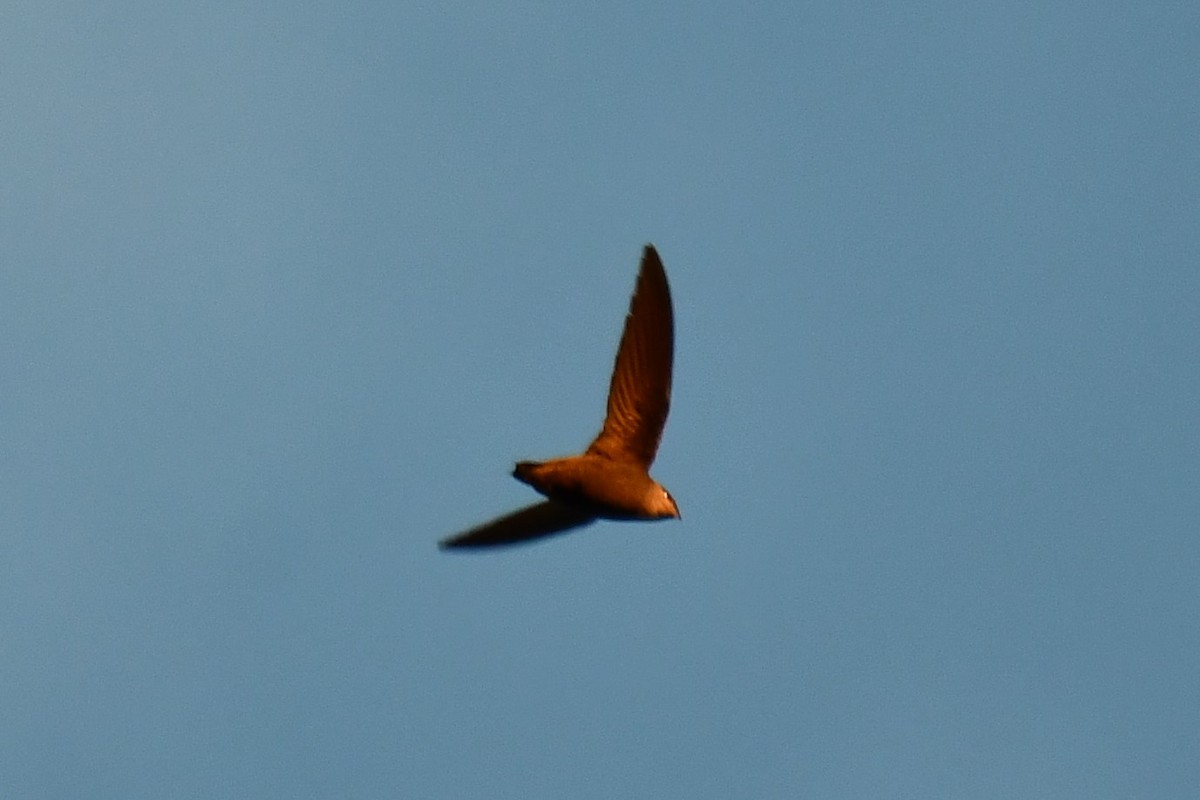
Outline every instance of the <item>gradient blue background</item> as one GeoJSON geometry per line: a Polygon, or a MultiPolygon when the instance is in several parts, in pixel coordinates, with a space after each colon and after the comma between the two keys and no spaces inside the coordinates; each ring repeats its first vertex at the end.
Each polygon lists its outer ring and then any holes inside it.
{"type": "Polygon", "coordinates": [[[5,8],[0,35],[0,788],[3,798],[422,797],[1184,798],[1200,795],[1200,9],[1195,3],[560,4],[519,1],[495,4],[14,3],[5,8]],[[534,499],[507,474],[513,460],[571,453],[595,434],[641,244],[659,245],[678,310],[675,401],[655,472],[681,503],[683,522],[600,526],[533,546],[474,556],[438,552],[438,538],[534,499]]]}

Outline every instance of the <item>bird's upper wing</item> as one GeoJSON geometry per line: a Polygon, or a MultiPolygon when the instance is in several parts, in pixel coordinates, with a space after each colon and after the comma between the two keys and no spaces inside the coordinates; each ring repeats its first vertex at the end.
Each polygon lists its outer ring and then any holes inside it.
{"type": "Polygon", "coordinates": [[[591,523],[596,519],[592,514],[573,506],[551,500],[526,507],[462,533],[443,540],[438,545],[442,549],[482,548],[514,544],[548,536],[591,523]]]}
{"type": "Polygon", "coordinates": [[[674,328],[672,304],[666,275],[659,256],[652,245],[645,245],[636,285],[617,354],[608,397],[606,417],[601,431],[586,451],[616,460],[633,461],[648,469],[654,459],[669,411],[672,376],[674,328]]]}

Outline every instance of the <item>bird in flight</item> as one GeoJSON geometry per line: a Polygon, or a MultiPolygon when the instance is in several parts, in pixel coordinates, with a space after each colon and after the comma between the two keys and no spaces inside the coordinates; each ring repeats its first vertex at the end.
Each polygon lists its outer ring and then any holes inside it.
{"type": "Polygon", "coordinates": [[[646,244],[616,358],[609,391],[606,416],[601,431],[583,454],[538,462],[518,461],[512,475],[544,495],[547,499],[440,541],[442,549],[486,548],[534,540],[586,525],[598,519],[623,520],[657,520],[681,517],[671,493],[649,476],[669,410],[672,375],[674,327],[672,306],[666,274],[655,247],[646,244]]]}

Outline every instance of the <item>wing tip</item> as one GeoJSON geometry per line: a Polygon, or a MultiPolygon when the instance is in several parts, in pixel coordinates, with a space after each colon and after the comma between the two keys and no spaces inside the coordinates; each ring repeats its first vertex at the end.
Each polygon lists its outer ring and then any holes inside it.
{"type": "Polygon", "coordinates": [[[650,242],[646,242],[643,247],[642,258],[643,263],[650,262],[656,262],[661,269],[662,264],[661,258],[655,245],[650,242]]]}

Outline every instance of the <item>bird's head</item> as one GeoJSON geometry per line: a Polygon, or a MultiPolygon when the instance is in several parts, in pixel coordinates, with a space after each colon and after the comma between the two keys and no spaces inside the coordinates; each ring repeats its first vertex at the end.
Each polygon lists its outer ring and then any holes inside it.
{"type": "Polygon", "coordinates": [[[680,519],[681,515],[674,499],[666,488],[655,482],[649,491],[645,504],[645,508],[648,512],[648,517],[652,519],[680,519]]]}

